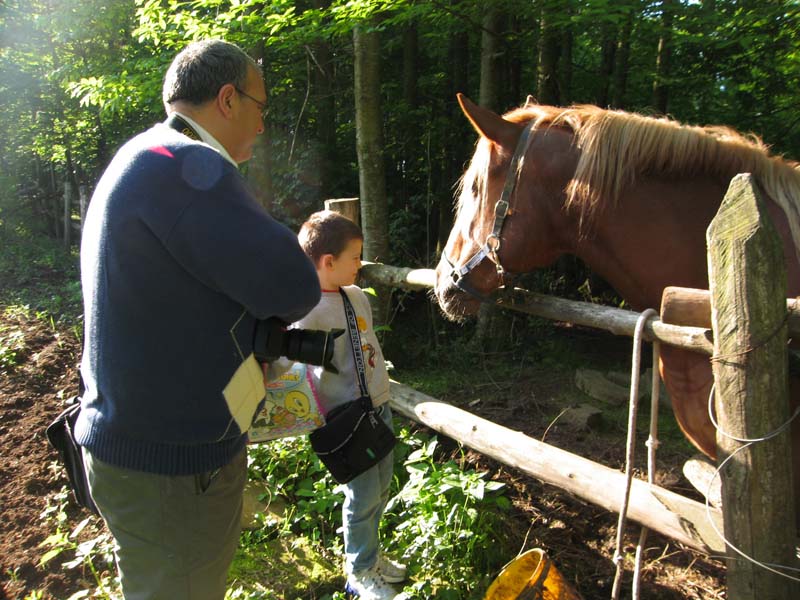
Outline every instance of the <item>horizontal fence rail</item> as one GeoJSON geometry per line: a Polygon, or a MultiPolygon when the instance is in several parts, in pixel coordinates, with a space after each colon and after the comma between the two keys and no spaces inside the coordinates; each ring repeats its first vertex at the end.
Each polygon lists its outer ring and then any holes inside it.
{"type": "MultiPolygon", "coordinates": [[[[390,405],[394,411],[435,430],[502,463],[520,470],[544,482],[560,488],[576,496],[613,512],[618,512],[625,493],[626,476],[618,471],[532,438],[524,434],[489,421],[392,380],[390,405]]],[[[709,523],[708,517],[712,518],[718,530],[722,528],[722,517],[719,509],[710,507],[707,514],[705,505],[655,485],[634,478],[631,490],[628,517],[643,525],[692,548],[705,552],[724,552],[724,543],[709,523]]]]}
{"type": "MultiPolygon", "coordinates": [[[[584,302],[569,300],[516,288],[512,290],[494,294],[492,300],[499,307],[549,319],[573,323],[605,330],[615,334],[633,336],[639,314],[633,311],[584,302]]],[[[712,355],[713,345],[710,328],[688,327],[666,324],[656,317],[647,322],[642,333],[649,342],[655,340],[708,355],[712,355]]],[[[434,270],[397,267],[376,263],[365,263],[361,272],[367,281],[405,289],[418,290],[433,288],[435,277],[434,270]]]]}

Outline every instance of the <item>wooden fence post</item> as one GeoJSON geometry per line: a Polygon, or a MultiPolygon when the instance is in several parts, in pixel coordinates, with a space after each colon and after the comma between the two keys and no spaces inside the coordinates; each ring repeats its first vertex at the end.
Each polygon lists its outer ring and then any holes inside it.
{"type": "MultiPolygon", "coordinates": [[[[720,432],[744,439],[760,438],[780,427],[789,417],[787,361],[787,342],[786,271],[781,243],[767,213],[761,193],[751,175],[742,173],[734,178],[718,212],[707,231],[709,275],[714,343],[715,408],[719,427],[717,434],[718,465],[735,454],[721,472],[724,530],[728,542],[744,554],[762,563],[795,567],[797,562],[794,549],[795,523],[789,429],[772,439],[747,446],[720,432]]],[[[727,563],[728,600],[800,597],[797,584],[744,558],[729,547],[727,563]]]]}
{"type": "Polygon", "coordinates": [[[328,199],[324,201],[324,208],[341,214],[347,217],[361,227],[359,198],[348,198],[328,199]]]}

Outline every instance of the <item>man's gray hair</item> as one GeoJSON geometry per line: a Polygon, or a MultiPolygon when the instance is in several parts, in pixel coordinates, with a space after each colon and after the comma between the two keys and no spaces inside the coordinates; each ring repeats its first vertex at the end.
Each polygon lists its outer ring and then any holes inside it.
{"type": "Polygon", "coordinates": [[[250,69],[260,70],[258,64],[240,48],[234,44],[216,39],[192,42],[175,57],[166,73],[163,86],[162,97],[165,107],[176,101],[185,101],[195,105],[200,105],[214,98],[223,85],[231,83],[238,89],[244,89],[250,69]]]}

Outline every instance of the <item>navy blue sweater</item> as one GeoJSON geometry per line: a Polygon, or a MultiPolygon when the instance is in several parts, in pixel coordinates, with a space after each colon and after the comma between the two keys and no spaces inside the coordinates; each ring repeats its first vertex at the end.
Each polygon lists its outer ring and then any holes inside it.
{"type": "Polygon", "coordinates": [[[320,290],[316,272],[291,231],[270,217],[251,195],[237,169],[213,149],[160,124],[130,140],[118,152],[98,184],[87,213],[81,247],[81,271],[85,313],[85,340],[81,371],[86,388],[76,432],[77,441],[99,459],[115,466],[168,475],[186,475],[220,468],[242,449],[247,439],[233,417],[222,391],[252,351],[255,321],[276,316],[289,323],[300,319],[319,302],[320,290]]]}

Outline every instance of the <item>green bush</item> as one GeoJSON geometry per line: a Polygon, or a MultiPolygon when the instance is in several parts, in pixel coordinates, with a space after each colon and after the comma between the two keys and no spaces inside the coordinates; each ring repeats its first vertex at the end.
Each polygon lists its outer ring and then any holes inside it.
{"type": "MultiPolygon", "coordinates": [[[[486,480],[486,474],[459,465],[455,460],[441,460],[437,438],[404,426],[398,426],[399,443],[395,451],[395,470],[390,499],[381,528],[383,549],[408,563],[412,579],[405,591],[413,598],[458,600],[482,597],[491,577],[502,565],[498,560],[514,550],[506,550],[502,536],[504,513],[511,505],[503,493],[504,484],[486,480]]],[[[273,495],[280,496],[288,504],[281,523],[276,524],[265,518],[261,530],[247,532],[243,538],[244,545],[263,545],[265,539],[283,535],[300,536],[318,545],[319,552],[337,564],[342,551],[340,538],[342,493],[313,452],[305,438],[287,438],[250,448],[250,478],[262,480],[273,495]]]]}

